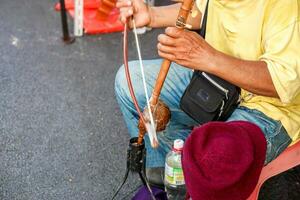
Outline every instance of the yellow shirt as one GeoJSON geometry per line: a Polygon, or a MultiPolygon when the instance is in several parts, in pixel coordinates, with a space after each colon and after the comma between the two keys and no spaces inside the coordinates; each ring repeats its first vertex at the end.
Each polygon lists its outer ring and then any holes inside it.
{"type": "MultiPolygon", "coordinates": [[[[266,62],[274,84],[280,99],[267,97],[253,94],[244,90],[241,92],[242,100],[241,105],[253,109],[259,110],[268,116],[276,120],[280,120],[294,142],[300,139],[300,22],[300,0],[210,0],[209,4],[206,37],[206,41],[211,45],[218,50],[235,57],[247,60],[262,60],[266,62]]],[[[207,0],[197,0],[197,6],[203,14],[207,0]]]]}

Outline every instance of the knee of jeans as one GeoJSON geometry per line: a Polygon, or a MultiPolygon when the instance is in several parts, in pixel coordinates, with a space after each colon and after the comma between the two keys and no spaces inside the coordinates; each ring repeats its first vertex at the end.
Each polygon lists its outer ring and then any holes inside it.
{"type": "MultiPolygon", "coordinates": [[[[124,96],[129,97],[130,95],[127,82],[124,65],[122,65],[119,69],[116,75],[115,80],[115,93],[117,97],[117,98],[124,97],[124,96]]],[[[139,68],[138,65],[138,61],[130,61],[128,64],[131,77],[131,80],[133,87],[138,84],[137,83],[138,71],[139,68]]],[[[137,92],[136,90],[135,93],[137,92]]],[[[134,89],[136,89],[135,87],[134,89]]]]}
{"type": "Polygon", "coordinates": [[[118,99],[118,97],[122,94],[120,94],[123,89],[124,85],[126,86],[127,85],[125,71],[124,65],[122,65],[119,69],[117,73],[116,73],[114,89],[115,89],[115,93],[118,99]]]}

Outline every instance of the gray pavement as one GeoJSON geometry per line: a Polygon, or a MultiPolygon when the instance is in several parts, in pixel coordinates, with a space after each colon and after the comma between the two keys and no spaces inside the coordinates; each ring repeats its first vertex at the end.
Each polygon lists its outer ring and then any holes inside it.
{"type": "MultiPolygon", "coordinates": [[[[60,15],[53,10],[54,1],[43,1],[29,0],[25,2],[13,0],[1,0],[0,6],[0,95],[0,199],[40,200],[45,199],[109,199],[113,189],[121,179],[124,171],[127,142],[129,138],[114,96],[114,76],[122,61],[122,35],[118,33],[109,35],[79,37],[74,44],[67,46],[61,42],[61,32],[60,15]]],[[[143,38],[149,40],[154,35],[146,34],[143,38]]],[[[127,191],[136,186],[136,182],[127,187],[127,191]]],[[[129,57],[134,57],[136,52],[131,52],[129,57]]],[[[153,50],[147,48],[146,54],[153,50]]],[[[131,181],[136,177],[132,176],[131,181]]]]}
{"type": "MultiPolygon", "coordinates": [[[[60,15],[54,11],[53,6],[56,1],[52,0],[45,1],[29,0],[25,1],[9,0],[0,0],[0,200],[71,200],[80,199],[84,200],[109,199],[113,190],[119,183],[122,178],[125,168],[125,160],[127,143],[129,138],[114,96],[114,76],[122,62],[122,34],[118,33],[77,38],[74,44],[68,46],[61,43],[61,32],[60,15]]],[[[160,30],[156,30],[141,36],[144,58],[156,58],[156,36],[160,30]]],[[[137,176],[131,175],[122,195],[126,195],[140,184],[137,176]]],[[[299,171],[294,170],[291,174],[294,178],[288,182],[299,186],[299,171]]],[[[132,37],[131,35],[129,58],[137,58],[132,37]]],[[[272,186],[267,187],[266,191],[273,191],[272,186]]],[[[286,194],[289,189],[284,186],[286,194]]]]}

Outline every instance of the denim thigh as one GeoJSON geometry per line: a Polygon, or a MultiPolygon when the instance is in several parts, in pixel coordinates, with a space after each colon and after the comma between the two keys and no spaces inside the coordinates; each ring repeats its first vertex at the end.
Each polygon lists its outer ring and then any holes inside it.
{"type": "Polygon", "coordinates": [[[265,136],[267,143],[267,148],[265,164],[269,163],[270,162],[275,159],[278,155],[286,149],[292,141],[288,134],[283,126],[280,121],[277,121],[267,116],[263,113],[255,109],[251,109],[241,106],[239,106],[227,120],[228,121],[235,121],[239,120],[251,122],[255,124],[260,127],[265,136]]]}

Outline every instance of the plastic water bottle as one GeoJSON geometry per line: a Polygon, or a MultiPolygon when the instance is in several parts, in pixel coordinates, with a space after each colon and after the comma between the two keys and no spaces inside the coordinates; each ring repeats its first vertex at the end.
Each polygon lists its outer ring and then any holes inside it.
{"type": "Polygon", "coordinates": [[[184,179],[182,167],[181,162],[181,158],[184,141],[180,139],[178,139],[174,141],[174,145],[172,150],[168,153],[166,157],[165,170],[165,177],[164,181],[165,185],[165,189],[167,193],[167,196],[169,200],[181,200],[185,199],[186,192],[184,179]]]}

